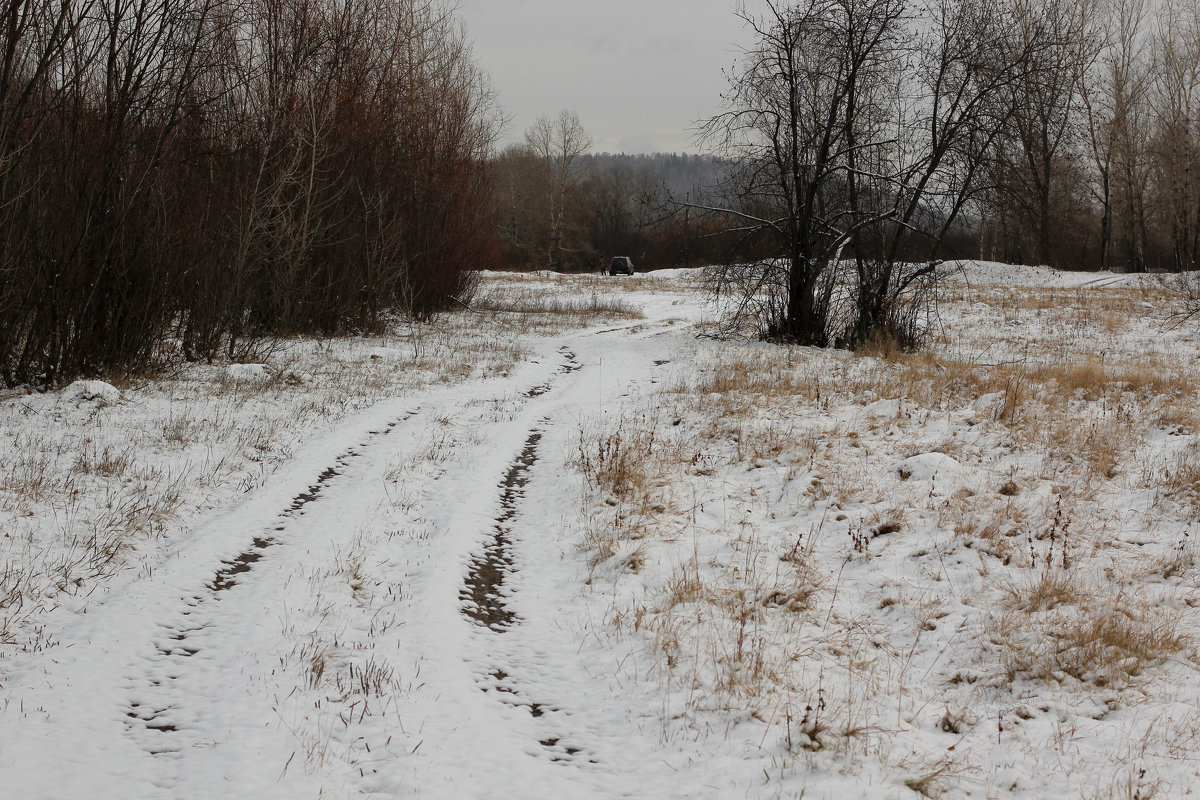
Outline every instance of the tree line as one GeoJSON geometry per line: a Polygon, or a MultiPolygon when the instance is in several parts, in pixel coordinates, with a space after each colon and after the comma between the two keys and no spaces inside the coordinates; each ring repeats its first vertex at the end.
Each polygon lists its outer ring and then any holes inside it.
{"type": "Polygon", "coordinates": [[[739,12],[755,37],[730,75],[724,109],[702,128],[707,143],[735,166],[722,201],[694,207],[724,221],[747,242],[766,242],[771,258],[731,264],[715,274],[714,290],[732,299],[731,326],[752,326],[764,337],[810,345],[858,346],[883,337],[906,348],[918,346],[925,333],[941,260],[950,255],[1061,267],[1195,270],[1199,265],[1200,200],[1200,7],[1191,2],[1120,0],[763,0],[763,13],[739,12]]]}
{"type": "Polygon", "coordinates": [[[1017,18],[1022,38],[1046,37],[1055,46],[1044,48],[1008,92],[1013,112],[999,138],[989,173],[990,194],[981,205],[981,248],[986,258],[1069,268],[1182,271],[1200,269],[1200,6],[1191,0],[1052,0],[1023,7],[1017,18]]]}
{"type": "Polygon", "coordinates": [[[0,385],[49,385],[80,374],[136,372],[173,353],[189,359],[248,358],[265,335],[373,330],[395,313],[427,315],[455,302],[479,267],[597,270],[613,255],[626,255],[642,266],[741,265],[721,272],[715,289],[733,294],[764,335],[813,344],[855,344],[884,331],[912,339],[940,257],[959,256],[1077,268],[1196,270],[1200,265],[1200,5],[1183,0],[762,0],[763,13],[739,12],[755,38],[731,73],[725,109],[702,128],[708,155],[598,156],[576,113],[538,118],[521,144],[493,153],[501,116],[454,13],[435,0],[0,0],[0,385]]]}
{"type": "MultiPolygon", "coordinates": [[[[1075,269],[1188,270],[1200,268],[1200,6],[1188,0],[805,0],[764,4],[766,14],[739,13],[755,35],[726,96],[740,111],[736,118],[723,114],[710,121],[702,144],[713,156],[630,156],[591,155],[590,139],[573,111],[541,118],[526,132],[525,143],[509,147],[495,158],[504,265],[529,268],[594,269],[606,255],[622,253],[661,267],[724,262],[784,254],[785,246],[762,227],[721,224],[700,210],[715,207],[756,215],[786,200],[787,188],[768,198],[753,171],[787,165],[792,138],[807,162],[813,205],[832,190],[855,194],[860,223],[867,197],[895,199],[897,171],[872,186],[862,167],[923,164],[929,174],[908,175],[924,182],[904,224],[936,229],[936,254],[1075,269]],[[798,101],[790,111],[772,107],[771,95],[787,89],[798,101]],[[802,124],[792,133],[762,128],[785,121],[793,110],[802,124]],[[754,152],[756,130],[781,145],[754,152]],[[872,148],[874,137],[889,144],[872,148]]],[[[886,235],[877,223],[856,230],[842,251],[850,255],[886,235]]],[[[928,254],[919,237],[900,236],[896,254],[917,260],[928,254]]],[[[793,197],[796,210],[806,209],[804,197],[793,197]]]]}
{"type": "Polygon", "coordinates": [[[153,365],[165,346],[191,359],[244,358],[262,335],[371,329],[393,311],[424,315],[445,306],[495,244],[487,158],[499,125],[491,94],[456,18],[436,0],[48,0],[3,0],[0,4],[0,384],[47,384],[83,373],[135,372],[153,365]]]}
{"type": "Polygon", "coordinates": [[[726,232],[720,222],[688,212],[688,202],[721,194],[721,181],[730,164],[717,156],[664,153],[629,155],[591,152],[591,139],[575,111],[566,108],[555,117],[541,116],[526,132],[524,142],[506,147],[493,159],[496,211],[502,245],[496,267],[515,269],[548,269],[570,271],[593,271],[605,267],[612,256],[628,256],[636,263],[657,268],[717,264],[738,252],[736,237],[726,232]]]}

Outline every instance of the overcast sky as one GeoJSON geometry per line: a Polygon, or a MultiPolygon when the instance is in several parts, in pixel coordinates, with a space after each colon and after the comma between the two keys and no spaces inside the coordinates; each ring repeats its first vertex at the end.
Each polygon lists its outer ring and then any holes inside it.
{"type": "Polygon", "coordinates": [[[523,133],[539,114],[556,116],[562,107],[574,109],[593,138],[593,152],[695,152],[692,142],[694,122],[717,113],[725,83],[722,72],[736,61],[737,45],[749,40],[741,21],[733,13],[735,0],[459,0],[460,12],[474,43],[477,64],[491,75],[501,105],[511,120],[501,144],[523,140],[523,133]]]}

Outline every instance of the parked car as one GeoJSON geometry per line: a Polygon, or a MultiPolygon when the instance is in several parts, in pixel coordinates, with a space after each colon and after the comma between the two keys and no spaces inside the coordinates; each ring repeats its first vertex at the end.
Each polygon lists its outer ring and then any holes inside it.
{"type": "Polygon", "coordinates": [[[635,271],[634,264],[630,258],[622,256],[613,257],[609,266],[609,275],[625,274],[629,275],[633,275],[635,271]]]}

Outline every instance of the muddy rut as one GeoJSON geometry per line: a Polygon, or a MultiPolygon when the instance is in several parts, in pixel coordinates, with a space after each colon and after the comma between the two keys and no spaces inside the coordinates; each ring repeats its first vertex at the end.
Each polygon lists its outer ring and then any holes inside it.
{"type": "MultiPolygon", "coordinates": [[[[520,452],[510,464],[500,484],[499,511],[485,544],[471,559],[459,597],[463,615],[478,626],[496,634],[505,634],[522,621],[507,602],[513,590],[509,580],[518,571],[514,551],[514,534],[533,468],[539,458],[539,450],[549,418],[544,418],[527,436],[520,452]]],[[[496,667],[478,680],[479,689],[508,706],[522,709],[558,734],[570,713],[556,704],[541,702],[528,697],[520,681],[504,668],[496,667]]],[[[564,765],[583,762],[594,764],[598,763],[585,748],[573,745],[564,735],[543,735],[538,742],[551,762],[564,765]]],[[[555,388],[557,378],[582,369],[574,353],[565,347],[559,350],[564,360],[555,376],[545,383],[534,386],[521,395],[527,399],[543,397],[555,388]]]]}
{"type": "Polygon", "coordinates": [[[251,577],[251,573],[273,547],[286,543],[289,523],[304,515],[308,506],[321,500],[329,488],[372,443],[390,434],[401,424],[419,413],[419,408],[377,430],[371,430],[358,446],[346,449],[279,513],[269,529],[254,537],[241,553],[220,563],[201,590],[181,599],[175,621],[159,624],[163,635],[156,641],[154,654],[145,659],[145,674],[130,678],[131,696],[125,711],[126,729],[135,734],[140,730],[149,732],[151,738],[140,741],[145,750],[153,756],[168,756],[181,750],[187,725],[187,715],[181,707],[185,693],[178,688],[178,682],[185,678],[190,659],[206,657],[201,641],[205,633],[220,624],[215,605],[230,591],[251,577]]]}

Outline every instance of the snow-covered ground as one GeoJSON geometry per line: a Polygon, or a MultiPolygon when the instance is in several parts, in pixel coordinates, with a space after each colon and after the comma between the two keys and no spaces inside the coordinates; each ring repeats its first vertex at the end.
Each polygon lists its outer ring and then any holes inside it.
{"type": "Polygon", "coordinates": [[[486,275],[474,308],[383,339],[280,343],[258,366],[196,365],[167,378],[0,399],[0,796],[27,798],[1009,797],[1181,798],[1200,782],[1200,688],[1196,675],[1200,516],[1200,340],[1194,327],[1167,325],[1174,301],[1151,280],[971,263],[946,282],[936,344],[925,354],[828,352],[704,338],[711,313],[692,273],[667,271],[622,278],[486,275]]]}

